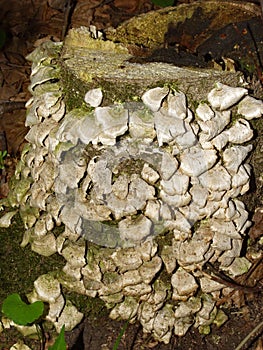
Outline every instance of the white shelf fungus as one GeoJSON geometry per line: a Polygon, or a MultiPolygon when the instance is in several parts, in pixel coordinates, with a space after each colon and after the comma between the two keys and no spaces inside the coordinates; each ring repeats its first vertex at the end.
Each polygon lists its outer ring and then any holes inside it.
{"type": "MultiPolygon", "coordinates": [[[[246,229],[249,225],[248,214],[242,202],[237,197],[248,190],[251,168],[245,161],[253,146],[244,144],[254,136],[248,120],[260,117],[262,113],[262,101],[249,97],[246,88],[232,87],[217,83],[215,88],[208,93],[208,103],[199,102],[195,112],[188,109],[185,94],[165,87],[157,87],[144,92],[140,101],[129,103],[101,106],[102,96],[100,87],[87,91],[85,101],[95,109],[88,111],[78,109],[66,111],[63,92],[60,82],[54,82],[54,76],[59,76],[55,66],[51,66],[48,54],[53,49],[58,49],[59,44],[49,43],[30,56],[34,64],[31,77],[31,91],[33,95],[27,105],[28,110],[26,124],[30,129],[26,138],[29,142],[21,156],[21,160],[16,170],[15,181],[9,199],[12,206],[19,207],[26,229],[23,245],[30,241],[32,249],[43,255],[49,255],[57,252],[65,257],[67,263],[57,280],[48,275],[40,276],[35,282],[35,290],[39,298],[50,303],[49,319],[53,320],[58,331],[64,322],[69,330],[83,317],[72,305],[62,299],[60,286],[88,295],[101,297],[112,308],[110,317],[139,320],[145,332],[152,332],[158,340],[168,343],[172,334],[183,336],[192,325],[206,331],[215,320],[218,311],[210,293],[216,293],[220,298],[220,292],[225,286],[210,279],[201,271],[207,262],[217,263],[219,269],[235,277],[249,270],[249,262],[240,254],[246,229]],[[65,224],[65,232],[55,237],[51,231],[54,225],[65,224]],[[232,107],[237,104],[238,111],[234,123],[232,107]],[[163,243],[160,247],[159,236],[163,243]]],[[[10,217],[4,217],[1,225],[6,225],[10,217]]]]}
{"type": "Polygon", "coordinates": [[[84,100],[86,103],[92,107],[98,107],[102,103],[103,95],[102,90],[99,88],[95,89],[93,89],[88,91],[85,95],[84,100]]]}

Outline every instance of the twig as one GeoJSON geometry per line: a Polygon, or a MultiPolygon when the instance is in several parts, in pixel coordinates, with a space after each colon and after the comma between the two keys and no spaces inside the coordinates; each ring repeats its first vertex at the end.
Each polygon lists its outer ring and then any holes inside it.
{"type": "Polygon", "coordinates": [[[246,343],[254,334],[255,333],[263,326],[263,321],[255,327],[241,342],[234,350],[240,350],[246,343]]]}
{"type": "Polygon", "coordinates": [[[259,286],[255,286],[251,287],[250,286],[242,285],[238,283],[229,277],[216,270],[210,263],[207,263],[207,268],[210,269],[213,274],[214,275],[204,272],[206,271],[202,271],[205,276],[215,281],[216,282],[223,284],[235,290],[240,290],[247,293],[255,293],[260,291],[263,289],[259,286]]]}

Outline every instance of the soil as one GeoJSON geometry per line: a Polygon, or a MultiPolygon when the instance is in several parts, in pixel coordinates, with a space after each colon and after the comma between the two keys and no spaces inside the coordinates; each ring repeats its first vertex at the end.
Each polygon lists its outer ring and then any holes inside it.
{"type": "MultiPolygon", "coordinates": [[[[28,90],[30,70],[30,66],[26,59],[26,55],[42,42],[51,39],[57,41],[62,39],[70,27],[96,25],[99,30],[114,27],[133,16],[159,8],[149,0],[5,0],[1,0],[0,33],[0,151],[8,150],[8,155],[4,160],[4,169],[0,170],[0,198],[6,197],[8,190],[8,182],[13,173],[22,148],[27,130],[24,125],[26,112],[24,105],[31,96],[28,90]]],[[[213,325],[210,335],[203,336],[193,326],[183,338],[173,337],[168,345],[156,341],[148,334],[144,334],[139,324],[129,324],[120,342],[118,350],[158,349],[163,350],[175,349],[188,350],[194,349],[207,350],[236,350],[242,340],[262,322],[263,305],[262,300],[263,273],[262,259],[254,262],[252,271],[237,281],[233,293],[227,296],[221,306],[230,318],[220,329],[213,325]]],[[[185,65],[195,65],[199,62],[209,64],[215,59],[223,70],[227,64],[223,57],[228,57],[235,61],[237,57],[232,57],[231,49],[236,41],[240,44],[239,56],[249,58],[249,63],[239,60],[238,66],[247,77],[254,95],[262,98],[262,55],[263,50],[257,43],[262,41],[262,19],[258,17],[251,22],[245,22],[236,26],[232,23],[223,31],[215,32],[206,43],[196,40],[194,46],[190,45],[186,35],[177,35],[185,32],[189,23],[169,32],[163,47],[155,52],[148,52],[145,59],[156,60],[156,56],[163,61],[185,65]],[[173,46],[179,47],[179,58],[180,62],[170,62],[173,46]],[[243,40],[239,36],[248,28],[253,32],[243,40]],[[223,46],[225,35],[229,38],[223,46]]],[[[15,258],[21,236],[22,224],[18,222],[18,228],[1,229],[0,298],[0,305],[5,296],[12,292],[27,292],[26,288],[31,288],[31,282],[20,280],[21,270],[28,271],[26,266],[27,262],[31,268],[29,275],[32,280],[45,269],[42,258],[23,250],[23,255],[15,258]]],[[[109,319],[107,310],[97,299],[86,301],[87,308],[83,322],[72,331],[66,333],[68,350],[103,350],[112,349],[125,324],[125,321],[114,321],[109,319]]],[[[246,198],[255,214],[252,220],[254,224],[248,233],[251,243],[250,251],[259,252],[262,247],[258,242],[263,231],[262,194],[262,184],[259,180],[263,165],[261,160],[251,160],[258,165],[256,177],[251,191],[246,198]]],[[[263,324],[260,328],[249,337],[242,349],[263,350],[263,324]]],[[[0,333],[0,350],[8,349],[21,335],[12,329],[0,333]]],[[[39,342],[25,337],[23,341],[33,349],[39,349],[39,342]]],[[[262,135],[258,135],[256,143],[261,143],[258,147],[258,153],[262,153],[262,135]]],[[[52,332],[46,332],[47,344],[53,340],[52,332]]],[[[193,0],[176,0],[174,4],[194,2],[193,0]]],[[[59,266],[60,261],[49,261],[54,266],[59,266]]],[[[137,48],[139,56],[143,56],[141,48],[137,48]]],[[[249,1],[257,4],[260,11],[260,1],[249,1]]],[[[240,0],[240,7],[245,1],[240,0]]]]}

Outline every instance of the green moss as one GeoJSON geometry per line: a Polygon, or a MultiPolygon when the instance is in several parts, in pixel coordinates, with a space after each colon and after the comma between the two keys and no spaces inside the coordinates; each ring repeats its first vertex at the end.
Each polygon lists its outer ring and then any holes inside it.
{"type": "Polygon", "coordinates": [[[104,301],[103,301],[97,297],[95,298],[87,296],[82,295],[74,292],[70,292],[64,288],[62,288],[63,295],[68,299],[76,306],[78,310],[84,314],[85,316],[89,316],[91,319],[96,318],[100,316],[108,315],[109,313],[105,305],[104,301]]]}
{"type": "Polygon", "coordinates": [[[63,92],[65,97],[65,101],[67,108],[69,111],[75,108],[85,108],[87,106],[84,100],[85,93],[87,92],[87,89],[85,85],[82,80],[78,79],[74,74],[69,72],[69,70],[65,69],[62,62],[61,77],[61,81],[63,88],[63,92]]]}
{"type": "Polygon", "coordinates": [[[164,245],[172,245],[172,241],[174,237],[174,235],[172,231],[168,231],[170,232],[163,233],[155,238],[156,243],[157,241],[159,251],[161,251],[164,245]]]}
{"type": "Polygon", "coordinates": [[[61,61],[62,70],[61,68],[61,83],[63,87],[63,91],[67,107],[69,111],[75,108],[79,108],[85,111],[89,110],[86,103],[84,101],[84,97],[87,91],[96,88],[101,88],[103,93],[103,99],[102,106],[106,106],[115,103],[121,103],[131,101],[139,101],[141,96],[146,90],[157,87],[168,86],[173,91],[179,91],[179,86],[177,82],[169,83],[162,81],[157,81],[153,84],[150,84],[146,87],[142,85],[146,82],[135,82],[131,83],[123,81],[121,84],[115,84],[111,81],[106,80],[101,77],[94,76],[88,79],[82,76],[78,77],[61,61]]]}
{"type": "MultiPolygon", "coordinates": [[[[13,224],[8,229],[0,228],[0,256],[2,257],[0,267],[1,278],[0,281],[0,305],[7,296],[12,293],[19,292],[22,296],[32,292],[34,281],[41,275],[51,271],[56,274],[65,264],[65,260],[62,256],[55,254],[50,257],[44,257],[33,252],[28,244],[24,249],[20,245],[24,231],[24,227],[20,216],[16,215],[13,220],[13,224]]],[[[108,315],[108,311],[102,299],[85,296],[69,291],[63,287],[62,290],[64,296],[68,299],[82,312],[87,316],[94,318],[101,316],[108,315]]],[[[6,345],[12,339],[21,339],[21,334],[15,331],[16,336],[12,333],[6,331],[2,338],[6,339],[6,345]]],[[[64,228],[59,227],[52,231],[57,237],[64,228]]]]}
{"type": "Polygon", "coordinates": [[[19,215],[16,215],[13,220],[13,224],[8,228],[0,228],[0,238],[1,242],[0,247],[0,254],[1,258],[0,271],[1,275],[0,284],[0,305],[4,299],[11,293],[19,292],[22,296],[32,291],[33,287],[33,282],[41,275],[50,271],[55,271],[61,268],[65,263],[64,258],[56,254],[49,257],[44,257],[32,252],[30,247],[28,244],[24,249],[20,246],[23,236],[24,230],[25,230],[21,219],[19,215]]]}

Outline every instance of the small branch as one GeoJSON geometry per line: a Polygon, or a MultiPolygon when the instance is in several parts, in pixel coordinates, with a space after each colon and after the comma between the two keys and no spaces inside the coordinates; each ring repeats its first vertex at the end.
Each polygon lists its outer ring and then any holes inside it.
{"type": "Polygon", "coordinates": [[[204,271],[202,271],[205,276],[215,281],[216,282],[223,284],[235,290],[240,290],[247,293],[256,293],[262,290],[263,289],[259,286],[255,286],[251,287],[250,286],[242,285],[238,283],[229,277],[216,270],[210,263],[207,263],[207,268],[210,269],[213,274],[208,273],[204,271]]]}
{"type": "Polygon", "coordinates": [[[255,327],[241,342],[234,350],[240,350],[253,335],[263,326],[263,321],[255,327]]]}

